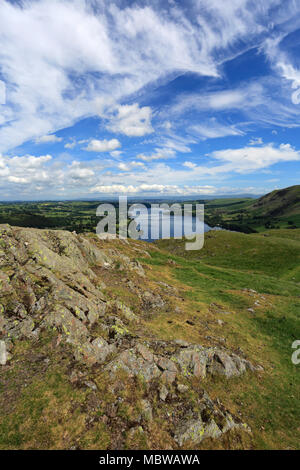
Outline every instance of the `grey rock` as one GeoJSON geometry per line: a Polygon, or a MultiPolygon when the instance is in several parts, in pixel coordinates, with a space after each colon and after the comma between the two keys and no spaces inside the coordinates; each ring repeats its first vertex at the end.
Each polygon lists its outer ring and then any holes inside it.
{"type": "Polygon", "coordinates": [[[249,368],[249,363],[245,360],[240,358],[235,354],[230,355],[223,351],[217,349],[214,353],[209,363],[208,368],[208,372],[212,375],[224,375],[228,378],[233,376],[237,376],[243,374],[246,370],[246,368],[249,368]]]}
{"type": "Polygon", "coordinates": [[[107,344],[107,341],[102,338],[97,338],[91,342],[87,341],[81,344],[78,344],[74,354],[76,360],[87,363],[88,365],[92,365],[97,363],[100,364],[104,363],[110,354],[114,353],[116,349],[114,345],[107,344]]]}
{"type": "Polygon", "coordinates": [[[208,423],[204,423],[200,417],[197,419],[189,419],[181,424],[179,426],[176,430],[174,439],[179,444],[177,445],[182,446],[185,442],[190,441],[194,444],[199,444],[205,439],[209,437],[214,438],[219,438],[222,434],[222,432],[213,419],[208,423]]]}
{"type": "Polygon", "coordinates": [[[123,370],[128,373],[129,376],[141,376],[147,382],[151,381],[151,380],[160,376],[161,372],[155,363],[153,354],[147,348],[143,347],[136,347],[124,351],[114,360],[105,368],[114,376],[119,370],[123,370]]]}
{"type": "Polygon", "coordinates": [[[169,392],[167,388],[164,384],[162,384],[159,390],[159,396],[160,400],[165,401],[167,397],[169,392]]]}
{"type": "Polygon", "coordinates": [[[33,331],[35,326],[33,321],[32,318],[27,318],[21,321],[16,319],[11,319],[7,322],[6,327],[6,332],[8,337],[13,339],[32,338],[33,338],[33,331]]]}
{"type": "Polygon", "coordinates": [[[150,309],[156,310],[164,307],[165,303],[161,296],[158,294],[156,295],[149,291],[145,291],[144,293],[143,291],[142,297],[145,309],[151,310],[150,309]]]}
{"type": "Polygon", "coordinates": [[[207,353],[204,348],[195,346],[188,348],[180,349],[178,353],[174,356],[172,358],[175,363],[179,365],[182,374],[187,377],[196,376],[196,377],[205,378],[206,376],[206,368],[208,361],[208,357],[207,353]]]}

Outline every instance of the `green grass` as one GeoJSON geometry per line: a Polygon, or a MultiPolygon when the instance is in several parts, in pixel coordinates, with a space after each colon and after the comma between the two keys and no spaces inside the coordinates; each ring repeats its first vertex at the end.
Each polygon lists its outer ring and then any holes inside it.
{"type": "Polygon", "coordinates": [[[172,251],[172,254],[184,256],[185,259],[202,261],[206,264],[218,267],[234,269],[241,271],[264,274],[278,278],[283,278],[293,271],[293,276],[300,281],[300,241],[286,238],[285,239],[262,237],[258,235],[249,235],[224,231],[217,231],[205,234],[205,242],[202,250],[192,251],[185,251],[185,241],[162,240],[157,243],[159,247],[172,251]]]}
{"type": "Polygon", "coordinates": [[[300,244],[297,237],[290,239],[290,231],[276,231],[274,238],[269,230],[270,237],[220,232],[213,234],[212,238],[208,238],[205,248],[199,252],[185,252],[183,242],[161,241],[157,244],[163,251],[153,252],[151,260],[146,259],[142,261],[151,264],[153,268],[162,271],[171,258],[177,265],[169,265],[172,272],[181,286],[187,286],[188,290],[185,295],[188,304],[185,311],[178,316],[173,315],[173,321],[171,326],[162,318],[150,322],[151,326],[164,337],[168,339],[179,333],[183,339],[193,339],[197,337],[194,326],[192,331],[186,324],[186,319],[194,318],[195,324],[205,324],[210,327],[202,335],[225,336],[229,347],[240,347],[252,361],[263,365],[264,371],[258,375],[248,374],[242,378],[229,381],[214,379],[207,384],[209,393],[213,396],[221,398],[229,409],[241,411],[243,417],[253,430],[254,447],[264,449],[299,449],[300,383],[299,366],[292,364],[291,357],[293,352],[291,345],[295,339],[300,339],[300,323],[299,318],[300,306],[299,261],[300,244]],[[216,317],[226,322],[220,331],[213,325],[216,317]],[[254,301],[259,299],[259,307],[254,307],[254,301]],[[244,289],[255,289],[257,295],[244,289]],[[254,314],[247,311],[250,307],[255,309],[254,314]],[[211,311],[211,305],[219,306],[211,311]],[[254,259],[253,250],[257,253],[254,259]]]}

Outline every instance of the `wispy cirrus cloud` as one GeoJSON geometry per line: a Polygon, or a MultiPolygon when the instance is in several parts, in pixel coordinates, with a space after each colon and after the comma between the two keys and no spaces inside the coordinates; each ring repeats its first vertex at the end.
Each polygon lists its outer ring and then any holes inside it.
{"type": "MultiPolygon", "coordinates": [[[[199,0],[190,4],[188,8],[177,2],[155,2],[150,7],[147,1],[120,6],[119,2],[44,0],[37,1],[29,0],[20,4],[3,0],[0,5],[0,21],[1,39],[0,62],[7,93],[6,110],[2,118],[5,122],[0,130],[0,146],[3,151],[21,144],[26,141],[71,125],[78,119],[99,114],[105,117],[113,102],[120,107],[116,122],[111,124],[113,130],[133,136],[143,135],[151,131],[147,108],[142,107],[143,125],[128,124],[126,116],[127,110],[122,102],[148,85],[184,72],[192,72],[202,76],[221,77],[221,64],[250,47],[259,45],[267,34],[271,17],[274,24],[282,21],[282,11],[276,16],[280,3],[276,0],[227,2],[226,6],[220,1],[199,0]],[[272,11],[272,17],[267,16],[272,11]]],[[[238,91],[227,91],[209,96],[207,105],[216,110],[239,105],[245,97],[238,91]]],[[[296,7],[286,8],[290,18],[294,16],[296,7]]],[[[294,3],[288,0],[288,6],[294,3]]]]}
{"type": "Polygon", "coordinates": [[[217,122],[216,118],[211,118],[210,120],[205,122],[202,124],[197,124],[191,125],[188,129],[188,131],[199,137],[199,138],[203,140],[215,138],[219,138],[227,136],[243,136],[244,134],[243,130],[238,129],[236,125],[224,125],[217,122]]]}

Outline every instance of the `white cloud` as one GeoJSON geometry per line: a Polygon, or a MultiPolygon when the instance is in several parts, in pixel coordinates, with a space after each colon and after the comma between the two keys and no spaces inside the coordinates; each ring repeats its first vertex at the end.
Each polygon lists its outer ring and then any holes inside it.
{"type": "Polygon", "coordinates": [[[106,140],[107,139],[101,140],[94,139],[90,141],[88,145],[84,150],[91,152],[107,152],[112,151],[120,147],[121,147],[121,143],[116,139],[106,140]]]}
{"type": "Polygon", "coordinates": [[[28,185],[35,181],[40,181],[48,179],[50,176],[47,171],[47,165],[53,158],[49,155],[37,157],[31,155],[8,157],[4,157],[0,155],[0,183],[4,184],[8,183],[28,185]]]}
{"type": "Polygon", "coordinates": [[[35,142],[38,144],[51,143],[57,143],[62,141],[62,138],[52,134],[53,135],[48,135],[42,136],[36,139],[35,138],[35,142]]]}
{"type": "Polygon", "coordinates": [[[256,138],[254,138],[250,139],[249,144],[249,145],[253,146],[251,145],[262,145],[263,143],[263,139],[260,137],[256,138]]]}
{"type": "MultiPolygon", "coordinates": [[[[96,1],[30,0],[21,3],[2,0],[0,4],[0,23],[1,39],[0,64],[6,86],[7,102],[6,110],[1,117],[0,146],[3,152],[24,142],[69,126],[81,118],[94,115],[106,116],[113,106],[124,102],[153,82],[156,86],[168,77],[187,71],[213,77],[219,76],[222,63],[251,46],[260,45],[262,33],[267,31],[262,19],[277,4],[277,0],[250,2],[242,0],[223,3],[218,0],[200,0],[190,3],[188,8],[181,6],[180,2],[151,2],[131,3],[124,8],[123,2],[96,1]]],[[[118,131],[135,137],[152,132],[148,109],[140,108],[149,124],[129,122],[122,120],[111,123],[118,131]]],[[[233,105],[237,106],[242,98],[238,93],[210,96],[210,105],[218,109],[233,105]]],[[[274,23],[282,21],[282,10],[276,19],[272,17],[274,23]]],[[[290,11],[290,18],[295,18],[295,11],[290,11]]],[[[127,108],[121,108],[121,115],[127,108]]]]}
{"type": "Polygon", "coordinates": [[[212,138],[218,138],[228,136],[238,136],[244,135],[244,132],[238,129],[234,125],[229,126],[223,125],[217,122],[214,117],[207,122],[203,124],[199,124],[193,125],[189,127],[189,131],[190,131],[198,135],[202,139],[204,140],[212,138]]]}
{"type": "Polygon", "coordinates": [[[171,148],[166,147],[162,148],[155,148],[155,152],[149,155],[139,154],[138,153],[137,158],[145,162],[151,162],[157,160],[173,158],[176,156],[176,152],[171,148]]]}
{"type": "Polygon", "coordinates": [[[111,152],[110,151],[110,155],[114,158],[118,158],[121,157],[121,156],[123,152],[121,151],[115,150],[111,152]]]}
{"type": "MultiPolygon", "coordinates": [[[[165,194],[185,195],[198,194],[214,194],[223,192],[220,182],[231,177],[234,173],[245,174],[256,172],[268,171],[271,166],[277,163],[300,161],[300,152],[288,144],[283,144],[276,146],[272,143],[259,146],[247,146],[235,149],[225,149],[212,152],[206,156],[207,164],[201,164],[203,158],[200,154],[197,161],[194,155],[192,161],[186,161],[180,166],[173,168],[162,162],[157,162],[144,166],[143,161],[134,160],[125,162],[117,162],[111,159],[79,161],[69,161],[63,154],[60,158],[52,159],[51,155],[37,156],[30,155],[9,157],[0,155],[0,183],[3,195],[10,193],[10,199],[19,198],[39,199],[51,195],[59,195],[64,187],[64,197],[77,197],[92,193],[98,193],[165,194]]],[[[265,192],[255,187],[251,192],[265,192]]],[[[231,192],[230,188],[224,188],[223,193],[231,192]]]]}
{"type": "Polygon", "coordinates": [[[124,163],[120,163],[118,166],[118,168],[122,171],[129,171],[134,168],[140,168],[144,169],[145,167],[145,165],[141,162],[133,161],[129,161],[131,162],[124,163]]]}
{"type": "Polygon", "coordinates": [[[157,160],[163,159],[167,158],[164,155],[160,154],[155,154],[149,155],[139,154],[137,157],[137,158],[146,162],[149,162],[157,160]]]}
{"type": "Polygon", "coordinates": [[[183,164],[183,166],[184,166],[191,169],[194,169],[198,166],[194,163],[189,161],[185,161],[183,164]]]}
{"type": "Polygon", "coordinates": [[[93,177],[95,173],[94,172],[93,170],[86,168],[74,167],[76,168],[72,168],[69,173],[69,176],[74,179],[85,179],[93,177]]]}
{"type": "MultiPolygon", "coordinates": [[[[246,85],[242,85],[235,89],[231,89],[215,92],[192,93],[179,95],[172,106],[166,112],[172,115],[181,115],[186,112],[191,110],[206,111],[223,111],[235,109],[247,110],[247,109],[258,106],[256,104],[261,104],[263,92],[263,85],[257,81],[246,85]]],[[[204,128],[212,126],[215,118],[210,121],[210,126],[206,124],[204,128]]],[[[214,126],[218,126],[215,120],[214,126]]],[[[220,123],[218,127],[222,127],[220,123]]]]}
{"type": "Polygon", "coordinates": [[[115,194],[150,194],[179,195],[184,196],[202,194],[213,194],[216,192],[216,188],[212,186],[208,185],[204,186],[188,186],[180,187],[176,185],[150,184],[142,184],[137,186],[131,185],[97,185],[91,188],[90,192],[94,193],[115,194]]]}
{"type": "Polygon", "coordinates": [[[287,80],[292,81],[292,89],[296,89],[291,94],[291,99],[292,103],[296,105],[300,104],[300,70],[293,67],[293,65],[288,63],[282,62],[278,62],[277,65],[282,71],[282,76],[287,80]]]}
{"type": "Polygon", "coordinates": [[[111,122],[108,124],[107,129],[115,133],[120,133],[132,137],[140,137],[153,132],[153,129],[151,125],[151,120],[152,112],[150,107],[144,107],[140,108],[138,104],[136,103],[130,105],[122,105],[118,107],[117,114],[115,117],[111,118],[111,122]]]}
{"type": "Polygon", "coordinates": [[[77,143],[75,139],[73,140],[72,141],[65,144],[64,147],[67,149],[71,149],[76,148],[74,147],[78,144],[77,143]]]}
{"type": "Polygon", "coordinates": [[[234,171],[240,173],[245,173],[256,170],[266,168],[274,164],[281,162],[296,161],[300,161],[300,153],[293,148],[290,144],[281,144],[278,148],[271,144],[259,147],[247,147],[236,149],[229,149],[211,152],[211,157],[219,161],[225,162],[227,166],[221,166],[221,170],[226,171],[234,171]]]}
{"type": "Polygon", "coordinates": [[[12,183],[22,184],[26,184],[28,183],[28,179],[24,178],[25,177],[8,176],[8,181],[12,183]]]}
{"type": "Polygon", "coordinates": [[[28,155],[24,156],[16,156],[9,158],[6,159],[7,163],[11,168],[12,169],[21,170],[19,169],[26,170],[33,170],[39,168],[51,160],[52,160],[52,156],[48,155],[37,157],[31,155],[28,155]]]}
{"type": "Polygon", "coordinates": [[[208,96],[208,107],[217,110],[234,108],[240,106],[245,98],[243,93],[239,90],[234,90],[232,91],[224,91],[217,93],[213,93],[208,96]]]}

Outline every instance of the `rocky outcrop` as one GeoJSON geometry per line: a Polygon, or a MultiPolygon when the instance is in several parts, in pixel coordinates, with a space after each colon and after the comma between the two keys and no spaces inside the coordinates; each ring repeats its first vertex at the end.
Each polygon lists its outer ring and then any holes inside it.
{"type": "Polygon", "coordinates": [[[140,343],[133,347],[124,351],[106,367],[112,374],[121,369],[125,370],[130,376],[136,376],[141,375],[147,383],[158,376],[164,382],[173,383],[178,376],[182,375],[187,378],[195,377],[201,379],[205,379],[207,375],[220,375],[229,378],[243,374],[246,370],[255,371],[256,369],[250,362],[225,349],[215,348],[206,348],[199,345],[194,345],[187,343],[170,342],[165,344],[160,342],[161,350],[165,347],[166,352],[164,356],[155,354],[146,346],[140,343]],[[175,352],[171,355],[167,356],[167,350],[171,344],[175,352]]]}
{"type": "Polygon", "coordinates": [[[207,348],[197,345],[190,345],[180,349],[171,359],[180,366],[179,367],[183,375],[187,377],[194,376],[204,379],[208,374],[213,375],[223,375],[228,378],[241,375],[248,369],[254,371],[255,367],[248,361],[227,350],[218,348],[207,348]]]}
{"type": "Polygon", "coordinates": [[[115,403],[106,410],[105,420],[114,423],[128,411],[121,406],[125,395],[118,395],[118,389],[124,387],[119,378],[121,372],[122,379],[134,384],[141,379],[146,393],[137,399],[138,411],[130,423],[129,441],[145,438],[145,430],[160,412],[169,423],[169,435],[173,446],[197,445],[207,438],[217,439],[233,429],[249,430],[218,403],[212,402],[205,392],[199,397],[190,398],[195,383],[203,385],[209,377],[218,375],[229,379],[257,369],[249,361],[225,348],[217,347],[206,347],[180,340],[168,341],[158,341],[143,328],[143,318],[148,318],[168,311],[168,297],[177,296],[177,289],[161,281],[148,280],[145,269],[135,257],[137,253],[144,256],[149,252],[133,247],[133,258],[123,254],[123,243],[120,250],[111,247],[111,241],[101,241],[89,235],[83,236],[61,231],[15,228],[1,225],[0,233],[0,364],[4,369],[14,365],[14,344],[24,341],[34,345],[47,334],[53,348],[63,345],[72,358],[73,370],[68,372],[71,385],[88,389],[91,393],[92,409],[99,412],[98,386],[88,374],[95,369],[108,376],[115,403]],[[126,302],[118,298],[119,289],[126,289],[126,302]],[[112,272],[117,280],[111,289],[107,289],[112,272]],[[127,305],[127,297],[134,300],[131,306],[127,305]]]}
{"type": "Polygon", "coordinates": [[[209,438],[213,439],[217,439],[229,431],[234,429],[238,429],[250,433],[251,431],[249,427],[244,423],[236,422],[232,416],[228,413],[224,415],[222,412],[218,411],[215,418],[211,418],[206,422],[204,422],[200,414],[197,418],[187,419],[180,423],[175,432],[175,441],[181,446],[188,442],[198,445],[205,439],[209,438]]]}
{"type": "Polygon", "coordinates": [[[87,239],[68,232],[60,231],[25,229],[0,226],[0,233],[2,250],[0,260],[0,282],[1,286],[0,311],[0,328],[3,338],[13,340],[25,338],[37,339],[41,330],[48,329],[61,335],[63,339],[73,345],[75,356],[90,363],[101,362],[112,352],[113,348],[105,344],[104,338],[95,338],[91,333],[90,329],[99,319],[104,317],[106,310],[106,301],[99,287],[97,277],[93,270],[93,266],[102,267],[113,264],[113,260],[102,250],[87,239]]]}

